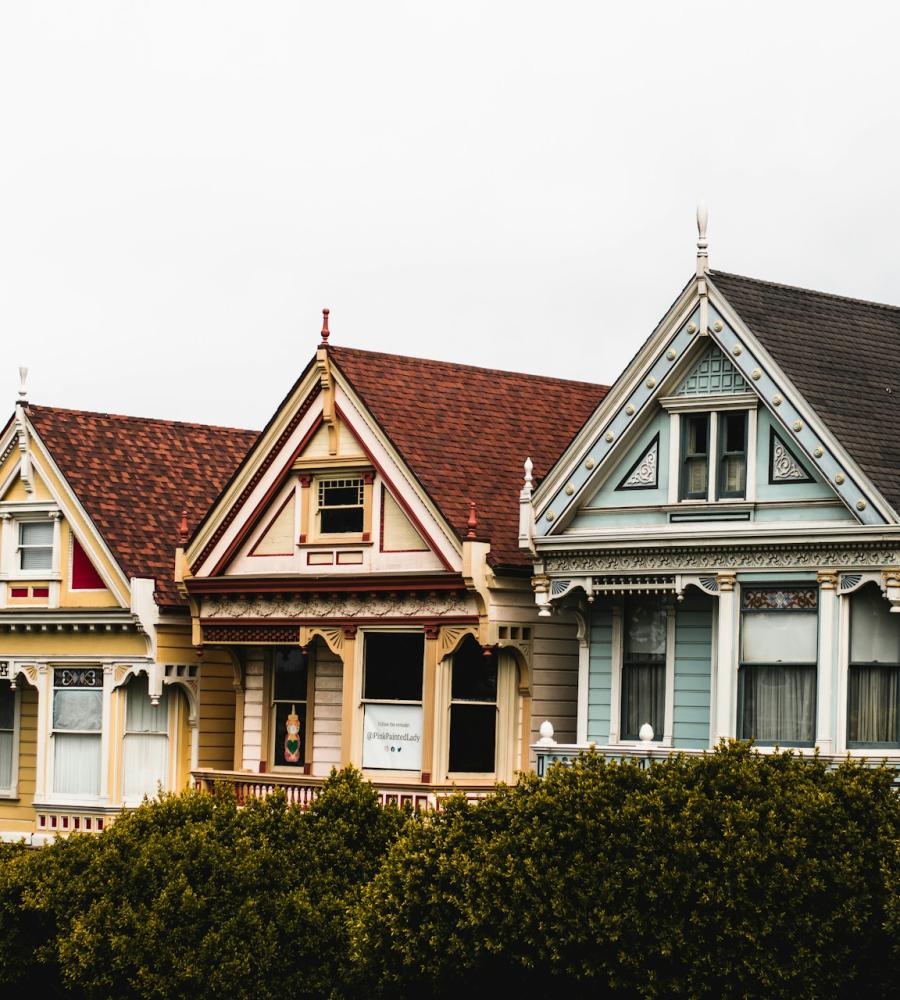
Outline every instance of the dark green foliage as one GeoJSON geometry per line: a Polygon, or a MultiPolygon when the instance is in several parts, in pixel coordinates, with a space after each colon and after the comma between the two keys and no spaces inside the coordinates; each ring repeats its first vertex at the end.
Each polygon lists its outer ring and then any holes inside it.
{"type": "Polygon", "coordinates": [[[830,772],[823,764],[784,755],[760,756],[738,743],[699,758],[676,758],[648,769],[585,755],[573,768],[555,767],[543,782],[530,777],[475,807],[459,799],[442,814],[409,827],[368,889],[355,919],[352,942],[357,965],[374,994],[454,996],[490,980],[532,993],[540,989],[562,996],[685,997],[884,997],[895,994],[898,973],[897,851],[900,801],[890,789],[891,773],[848,764],[830,772]]]}
{"type": "Polygon", "coordinates": [[[0,846],[0,995],[55,1000],[269,999],[279,997],[476,996],[503,991],[561,997],[886,997],[895,995],[900,968],[900,797],[890,789],[891,772],[849,763],[831,771],[822,763],[779,754],[762,756],[736,743],[702,757],[676,758],[646,769],[589,755],[539,781],[531,775],[475,806],[457,797],[440,813],[418,817],[379,808],[374,790],[353,770],[332,776],[314,807],[302,812],[277,796],[238,809],[229,793],[170,795],[125,815],[101,836],[78,835],[37,851],[0,846]]]}

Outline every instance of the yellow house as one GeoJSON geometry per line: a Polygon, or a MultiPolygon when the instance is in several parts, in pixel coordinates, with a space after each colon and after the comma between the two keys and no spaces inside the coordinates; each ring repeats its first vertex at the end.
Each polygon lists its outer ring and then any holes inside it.
{"type": "Polygon", "coordinates": [[[211,650],[205,656],[191,645],[190,624],[184,602],[172,582],[172,567],[182,509],[194,521],[215,497],[256,435],[250,432],[33,406],[27,403],[23,386],[14,414],[0,434],[0,838],[38,843],[58,833],[99,830],[122,808],[158,790],[182,788],[192,767],[230,767],[233,761],[234,673],[229,655],[211,650]]]}

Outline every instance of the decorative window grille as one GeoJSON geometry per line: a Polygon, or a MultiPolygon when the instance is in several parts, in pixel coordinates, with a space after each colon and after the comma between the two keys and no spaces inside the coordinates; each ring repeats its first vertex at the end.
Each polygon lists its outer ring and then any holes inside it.
{"type": "Polygon", "coordinates": [[[317,488],[318,510],[320,520],[319,529],[321,534],[361,533],[363,529],[364,501],[364,483],[361,477],[348,478],[322,479],[318,481],[317,488]]]}

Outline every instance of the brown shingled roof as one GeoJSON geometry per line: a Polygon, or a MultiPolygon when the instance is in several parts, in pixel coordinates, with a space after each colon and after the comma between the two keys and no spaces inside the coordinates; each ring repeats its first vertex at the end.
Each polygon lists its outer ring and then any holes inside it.
{"type": "Polygon", "coordinates": [[[469,500],[477,503],[478,535],[491,541],[491,560],[495,565],[531,567],[531,558],[518,547],[518,496],[522,486],[524,459],[531,456],[536,478],[545,475],[606,394],[607,386],[340,347],[329,346],[330,356],[349,381],[426,491],[461,538],[465,537],[469,500]]]}
{"type": "Polygon", "coordinates": [[[713,271],[709,277],[838,439],[895,510],[900,510],[900,308],[713,271]]]}
{"type": "Polygon", "coordinates": [[[30,421],[125,573],[130,577],[156,578],[158,604],[172,607],[183,603],[173,583],[174,557],[182,508],[187,508],[189,526],[198,523],[256,439],[257,432],[180,422],[114,415],[30,405],[27,413],[30,421]]]}

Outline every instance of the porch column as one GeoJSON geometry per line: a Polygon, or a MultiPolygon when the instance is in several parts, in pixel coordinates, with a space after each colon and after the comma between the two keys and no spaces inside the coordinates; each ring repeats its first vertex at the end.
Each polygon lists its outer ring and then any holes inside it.
{"type": "Polygon", "coordinates": [[[113,724],[112,705],[115,680],[114,673],[114,665],[106,663],[103,667],[103,695],[101,719],[101,742],[100,801],[108,803],[114,799],[111,787],[111,778],[114,772],[112,757],[116,740],[113,731],[113,724]]]}
{"type": "Polygon", "coordinates": [[[34,685],[37,691],[36,759],[36,767],[34,801],[44,801],[49,790],[47,787],[48,757],[50,747],[52,720],[52,673],[47,663],[38,663],[34,680],[34,685]]]}
{"type": "Polygon", "coordinates": [[[435,738],[435,699],[438,659],[438,652],[440,629],[439,625],[425,625],[424,630],[425,636],[423,706],[423,724],[421,782],[430,783],[432,779],[435,738]]]}
{"type": "Polygon", "coordinates": [[[260,764],[264,759],[263,738],[263,714],[264,650],[257,648],[247,651],[244,683],[242,739],[243,759],[242,764],[244,770],[259,772],[260,764]]]}
{"type": "Polygon", "coordinates": [[[817,574],[817,581],[819,585],[819,632],[818,639],[816,744],[822,753],[831,754],[835,745],[834,691],[835,667],[834,626],[837,601],[837,587],[838,579],[836,571],[822,571],[817,574]]]}
{"type": "Polygon", "coordinates": [[[343,662],[341,744],[341,762],[343,767],[354,763],[358,768],[362,765],[361,748],[362,739],[360,713],[356,710],[361,697],[360,668],[357,662],[357,625],[343,626],[343,643],[341,649],[341,655],[343,662]]]}
{"type": "Polygon", "coordinates": [[[713,740],[716,744],[723,738],[733,738],[736,734],[735,701],[736,660],[735,639],[736,634],[734,589],[736,580],[735,573],[721,573],[716,576],[719,596],[718,620],[715,725],[713,731],[713,740]]]}

